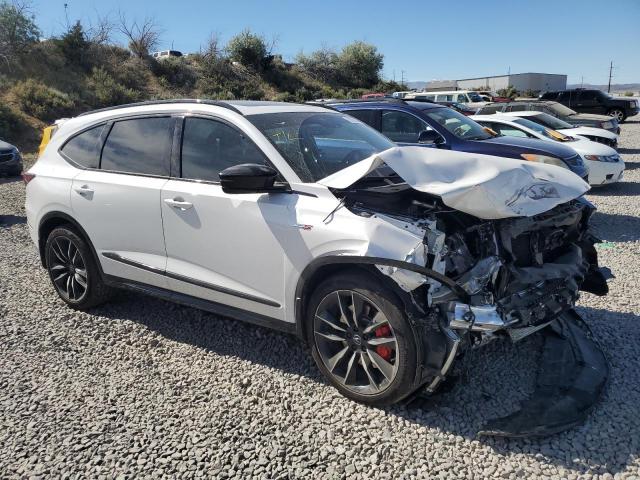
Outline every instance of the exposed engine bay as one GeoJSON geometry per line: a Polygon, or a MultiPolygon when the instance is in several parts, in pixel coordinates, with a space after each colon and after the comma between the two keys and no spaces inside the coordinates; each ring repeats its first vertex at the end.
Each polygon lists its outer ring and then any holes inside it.
{"type": "Polygon", "coordinates": [[[538,389],[521,411],[507,418],[491,422],[480,434],[511,436],[544,435],[559,431],[582,421],[603,390],[608,374],[608,367],[604,356],[592,339],[587,327],[573,310],[581,290],[600,295],[608,293],[605,272],[599,268],[594,244],[600,241],[589,231],[589,219],[595,208],[581,197],[559,204],[547,211],[530,216],[519,216],[487,220],[450,208],[438,196],[415,190],[385,168],[376,175],[363,178],[346,189],[333,190],[346,208],[355,214],[383,219],[422,237],[422,243],[406,254],[405,262],[422,266],[451,280],[445,284],[440,277],[388,265],[376,265],[379,271],[393,280],[411,299],[418,311],[434,318],[447,340],[447,350],[439,363],[429,358],[424,363],[439,364],[440,371],[423,387],[423,393],[432,394],[448,374],[455,359],[465,350],[501,336],[508,336],[515,342],[540,330],[555,347],[544,347],[538,389]],[[559,362],[564,375],[560,384],[553,386],[546,376],[557,375],[559,362]],[[578,391],[575,402],[562,400],[572,388],[578,391]],[[588,356],[595,366],[585,378],[585,362],[588,356]],[[552,405],[550,399],[555,399],[559,405],[552,405]]]}

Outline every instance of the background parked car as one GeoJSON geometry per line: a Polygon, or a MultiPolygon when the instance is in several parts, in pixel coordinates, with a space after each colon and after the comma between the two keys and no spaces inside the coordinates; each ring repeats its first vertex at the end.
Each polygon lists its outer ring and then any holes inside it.
{"type": "Polygon", "coordinates": [[[533,101],[516,101],[505,103],[491,103],[483,106],[478,109],[478,114],[488,114],[518,111],[538,111],[550,114],[567,122],[572,125],[577,126],[581,125],[602,128],[620,135],[620,128],[616,119],[603,115],[577,113],[577,112],[555,101],[533,101]]]}
{"type": "Polygon", "coordinates": [[[482,98],[478,92],[472,91],[458,90],[460,91],[425,92],[417,92],[405,95],[404,99],[409,100],[423,100],[439,102],[454,102],[466,104],[470,107],[477,108],[486,104],[486,100],[482,98]]]}
{"type": "Polygon", "coordinates": [[[540,99],[556,101],[578,112],[608,115],[614,117],[621,123],[628,117],[636,115],[640,110],[640,102],[636,99],[616,98],[600,90],[594,89],[584,89],[578,88],[559,91],[552,91],[546,92],[540,95],[540,99]]]}
{"type": "Polygon", "coordinates": [[[618,139],[619,135],[604,129],[585,126],[580,126],[576,127],[558,118],[543,112],[529,111],[520,111],[516,112],[507,112],[502,115],[526,118],[542,125],[570,136],[579,135],[595,142],[601,143],[613,148],[617,148],[618,139]]]}
{"type": "Polygon", "coordinates": [[[624,162],[614,149],[610,147],[579,136],[569,136],[527,119],[504,114],[494,114],[492,115],[477,115],[471,118],[480,124],[491,129],[501,135],[524,138],[535,138],[551,142],[562,142],[576,151],[581,157],[589,170],[588,183],[593,186],[617,182],[621,179],[625,168],[624,162]]]}
{"type": "Polygon", "coordinates": [[[478,93],[483,97],[487,97],[487,101],[492,102],[510,102],[512,98],[499,96],[496,92],[490,91],[479,91],[478,93]]]}
{"type": "Polygon", "coordinates": [[[395,142],[402,145],[419,145],[465,152],[491,155],[550,164],[570,169],[574,173],[586,180],[588,172],[580,156],[569,147],[536,139],[503,137],[490,133],[475,121],[445,106],[428,102],[394,101],[365,102],[349,101],[330,104],[335,109],[349,114],[368,124],[395,142]]]}
{"type": "Polygon", "coordinates": [[[0,174],[15,176],[19,175],[22,171],[22,157],[17,147],[2,140],[0,140],[0,174]]]}

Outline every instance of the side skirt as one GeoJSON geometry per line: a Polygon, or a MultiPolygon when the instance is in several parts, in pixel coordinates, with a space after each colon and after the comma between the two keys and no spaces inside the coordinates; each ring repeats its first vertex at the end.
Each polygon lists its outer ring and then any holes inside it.
{"type": "Polygon", "coordinates": [[[136,292],[145,294],[163,299],[172,302],[202,310],[221,316],[228,317],[248,323],[291,334],[296,335],[296,325],[284,321],[215,302],[206,300],[177,292],[109,275],[104,275],[104,281],[110,286],[117,288],[121,288],[136,292]]]}

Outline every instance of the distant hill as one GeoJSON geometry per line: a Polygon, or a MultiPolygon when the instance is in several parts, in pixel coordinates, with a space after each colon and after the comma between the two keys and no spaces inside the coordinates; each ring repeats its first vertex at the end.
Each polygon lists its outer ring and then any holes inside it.
{"type": "MultiPolygon", "coordinates": [[[[629,83],[625,84],[611,84],[611,92],[625,92],[629,91],[636,92],[640,91],[640,83],[629,83]]],[[[582,84],[569,84],[566,88],[594,88],[599,89],[605,91],[607,90],[607,85],[582,84]]],[[[424,81],[415,81],[411,82],[406,82],[410,89],[414,89],[421,90],[425,87],[428,82],[424,81]]]]}

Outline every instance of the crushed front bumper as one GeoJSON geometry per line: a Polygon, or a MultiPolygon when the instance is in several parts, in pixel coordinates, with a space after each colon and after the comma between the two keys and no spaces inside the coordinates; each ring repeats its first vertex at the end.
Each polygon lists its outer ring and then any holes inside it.
{"type": "Polygon", "coordinates": [[[507,416],[489,421],[477,435],[513,437],[546,436],[574,427],[584,421],[605,390],[609,373],[609,367],[604,353],[583,320],[573,309],[561,315],[542,331],[545,339],[535,391],[522,405],[520,410],[507,416]]]}

